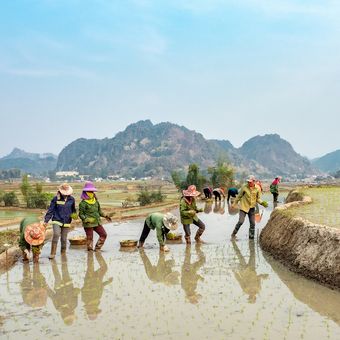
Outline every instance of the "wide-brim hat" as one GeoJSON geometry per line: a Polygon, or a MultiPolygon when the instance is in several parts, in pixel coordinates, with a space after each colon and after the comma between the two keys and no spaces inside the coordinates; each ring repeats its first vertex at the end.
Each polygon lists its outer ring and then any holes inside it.
{"type": "Polygon", "coordinates": [[[86,182],[83,188],[83,191],[88,192],[94,192],[98,191],[97,189],[92,182],[88,181],[89,182],[86,182]]]}
{"type": "Polygon", "coordinates": [[[71,195],[72,195],[73,191],[72,187],[68,184],[67,183],[63,183],[63,184],[59,186],[58,190],[61,194],[66,196],[71,195]]]}
{"type": "Polygon", "coordinates": [[[190,197],[196,197],[200,195],[200,192],[196,190],[196,186],[195,185],[191,185],[186,189],[188,190],[183,190],[183,196],[190,197]]]}
{"type": "Polygon", "coordinates": [[[256,176],[250,175],[249,175],[247,179],[247,182],[254,182],[256,180],[255,177],[256,176]]]}
{"type": "Polygon", "coordinates": [[[35,222],[37,223],[33,223],[26,226],[25,233],[24,235],[25,239],[30,245],[35,246],[41,245],[44,242],[45,238],[45,228],[41,222],[35,222]]]}
{"type": "Polygon", "coordinates": [[[172,214],[170,213],[166,213],[163,217],[163,223],[166,228],[170,230],[176,230],[178,227],[178,218],[172,214]]]}

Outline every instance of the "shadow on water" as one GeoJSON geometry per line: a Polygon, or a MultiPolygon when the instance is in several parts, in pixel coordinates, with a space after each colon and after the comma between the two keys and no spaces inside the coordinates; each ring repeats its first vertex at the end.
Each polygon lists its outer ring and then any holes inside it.
{"type": "Polygon", "coordinates": [[[261,252],[264,258],[281,280],[293,294],[295,298],[303,303],[321,315],[329,318],[340,325],[340,296],[338,291],[332,290],[317,283],[311,280],[309,280],[299,275],[288,270],[284,265],[277,261],[265,252],[261,252]]]}

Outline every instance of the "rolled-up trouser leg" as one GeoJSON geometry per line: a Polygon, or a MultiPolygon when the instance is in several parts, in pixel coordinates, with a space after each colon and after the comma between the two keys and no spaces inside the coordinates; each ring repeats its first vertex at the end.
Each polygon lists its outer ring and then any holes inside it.
{"type": "Polygon", "coordinates": [[[200,234],[199,235],[199,236],[202,235],[205,229],[205,225],[199,218],[198,221],[193,221],[193,224],[197,226],[198,226],[199,229],[198,230],[196,235],[200,234]]]}
{"type": "Polygon", "coordinates": [[[103,226],[102,225],[98,225],[98,226],[93,228],[95,232],[99,235],[99,238],[96,244],[95,249],[96,250],[100,250],[104,244],[107,237],[107,234],[103,226]]]}
{"type": "Polygon", "coordinates": [[[66,252],[67,244],[67,237],[69,230],[69,228],[67,227],[61,227],[61,252],[66,252]]]}
{"type": "Polygon", "coordinates": [[[191,235],[190,224],[183,224],[183,228],[185,233],[185,237],[190,237],[191,235]]]}
{"type": "Polygon", "coordinates": [[[255,208],[251,208],[248,213],[249,223],[250,223],[249,232],[249,239],[254,239],[255,229],[255,208]]]}
{"type": "Polygon", "coordinates": [[[246,214],[243,210],[240,210],[239,213],[239,219],[236,225],[235,226],[233,233],[233,235],[236,235],[238,231],[244,222],[246,214]]]}

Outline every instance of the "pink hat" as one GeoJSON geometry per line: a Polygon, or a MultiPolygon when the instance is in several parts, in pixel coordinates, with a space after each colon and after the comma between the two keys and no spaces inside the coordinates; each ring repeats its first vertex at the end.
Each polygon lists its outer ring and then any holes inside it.
{"type": "Polygon", "coordinates": [[[43,243],[45,239],[45,228],[42,223],[36,222],[38,223],[34,223],[27,225],[24,234],[25,239],[30,245],[35,246],[39,245],[43,243]]]}
{"type": "Polygon", "coordinates": [[[93,183],[89,181],[85,183],[83,190],[83,192],[94,192],[98,191],[95,187],[93,183]]]}
{"type": "Polygon", "coordinates": [[[183,196],[188,197],[196,197],[200,195],[200,191],[199,193],[196,189],[196,186],[195,185],[191,185],[186,189],[188,190],[183,190],[183,196]]]}

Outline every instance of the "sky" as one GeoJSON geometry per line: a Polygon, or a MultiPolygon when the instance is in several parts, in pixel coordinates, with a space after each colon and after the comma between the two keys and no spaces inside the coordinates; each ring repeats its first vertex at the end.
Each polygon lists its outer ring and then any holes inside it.
{"type": "Polygon", "coordinates": [[[52,152],[57,154],[68,144],[78,138],[111,138],[129,124],[149,118],[154,123],[169,121],[199,132],[206,138],[228,139],[235,147],[239,147],[249,138],[270,133],[277,133],[292,144],[293,148],[302,155],[313,159],[340,148],[340,1],[335,0],[106,0],[0,0],[0,112],[1,132],[0,157],[10,153],[15,146],[30,152],[52,152]]]}

